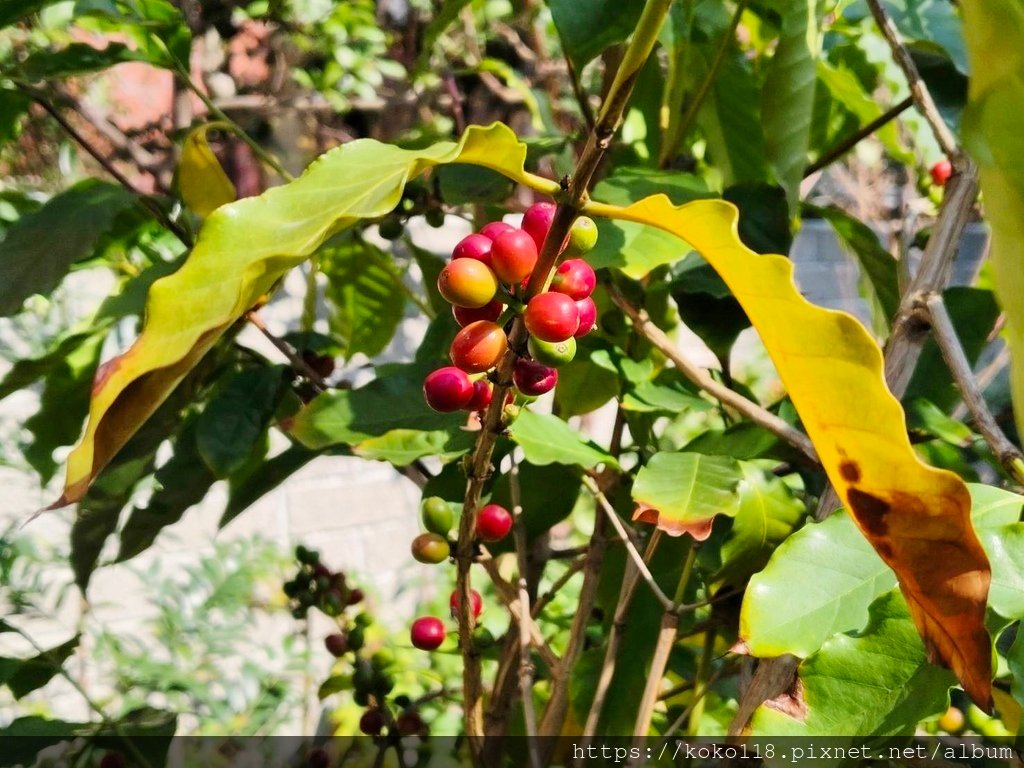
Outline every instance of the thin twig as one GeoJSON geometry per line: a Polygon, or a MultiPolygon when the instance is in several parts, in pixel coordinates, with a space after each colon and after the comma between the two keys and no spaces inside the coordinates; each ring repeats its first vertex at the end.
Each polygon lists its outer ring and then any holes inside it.
{"type": "Polygon", "coordinates": [[[639,574],[648,585],[658,601],[666,611],[674,611],[676,607],[672,600],[661,590],[653,576],[644,559],[631,540],[616,511],[604,494],[589,476],[584,476],[583,483],[593,495],[598,506],[609,519],[626,548],[627,552],[638,570],[639,574]]]}
{"type": "Polygon", "coordinates": [[[533,665],[530,653],[531,639],[528,625],[532,622],[526,578],[526,552],[528,544],[522,509],[517,447],[511,454],[509,476],[515,543],[519,571],[518,578],[518,602],[521,614],[519,638],[520,642],[519,677],[520,693],[523,709],[525,734],[528,738],[528,751],[531,768],[540,768],[541,762],[536,742],[537,728],[537,717],[533,699],[533,665]]]}
{"type": "Polygon", "coordinates": [[[675,366],[687,379],[722,403],[732,408],[753,422],[773,433],[797,449],[814,464],[818,464],[819,460],[813,445],[808,437],[776,415],[761,406],[713,379],[707,372],[686,360],[669,337],[649,319],[644,311],[633,306],[615,286],[608,286],[611,300],[630,317],[636,329],[649,341],[672,361],[675,366]]]}
{"type": "Polygon", "coordinates": [[[552,601],[563,587],[567,585],[570,580],[585,567],[587,560],[587,555],[582,555],[572,561],[562,574],[556,580],[549,589],[534,602],[531,611],[535,618],[541,615],[543,611],[552,601]]]}
{"type": "Polygon", "coordinates": [[[955,162],[962,154],[953,134],[945,123],[928,89],[924,83],[909,52],[901,42],[898,30],[879,0],[867,0],[867,4],[890,48],[894,59],[903,71],[911,91],[913,99],[919,110],[928,122],[939,145],[950,160],[955,162]]]}
{"type": "Polygon", "coordinates": [[[1024,455],[1006,436],[996,422],[975,379],[941,294],[935,293],[927,297],[925,302],[936,342],[978,430],[991,448],[1002,465],[1018,484],[1024,485],[1024,455]]]}
{"type": "Polygon", "coordinates": [[[251,311],[246,314],[246,319],[263,334],[266,339],[287,358],[293,369],[302,373],[321,393],[330,388],[327,383],[303,358],[299,353],[286,342],[269,331],[255,311],[251,311]]]}
{"type": "MultiPolygon", "coordinates": [[[[483,752],[483,721],[481,663],[472,641],[473,617],[470,608],[470,569],[474,561],[476,517],[484,487],[492,472],[491,459],[497,439],[502,431],[504,399],[511,386],[511,373],[516,360],[525,347],[527,336],[521,317],[515,320],[509,335],[509,349],[497,368],[492,402],[487,411],[473,451],[466,464],[468,480],[458,534],[455,556],[457,567],[457,614],[459,618],[459,646],[463,657],[464,727],[473,764],[479,767],[483,752]]],[[[641,16],[593,130],[581,154],[573,175],[560,200],[525,294],[527,300],[541,291],[546,284],[571,227],[588,195],[590,184],[621,122],[634,85],[657,40],[659,31],[671,5],[671,0],[647,0],[641,16]]]]}
{"type": "Polygon", "coordinates": [[[830,165],[848,152],[860,142],[888,123],[895,119],[914,104],[913,96],[908,96],[878,117],[868,123],[840,141],[830,149],[825,152],[804,170],[804,179],[830,165]]]}
{"type": "Polygon", "coordinates": [[[655,751],[659,753],[662,747],[674,733],[684,726],[691,717],[694,710],[699,702],[703,700],[706,695],[717,680],[721,675],[723,670],[719,669],[710,675],[704,685],[695,693],[691,702],[665,732],[663,740],[655,751]]]}
{"type": "Polygon", "coordinates": [[[134,186],[132,182],[106,157],[73,126],[67,121],[57,108],[48,101],[43,94],[33,89],[19,85],[19,88],[31,98],[55,120],[62,129],[92,157],[112,177],[123,187],[134,195],[145,208],[165,227],[171,232],[188,248],[192,247],[192,238],[182,226],[168,216],[157,203],[134,186]]]}
{"type": "MultiPolygon", "coordinates": [[[[981,392],[985,391],[994,380],[1006,367],[1010,361],[1010,349],[1004,344],[995,357],[982,368],[975,376],[978,388],[981,392]]],[[[961,400],[952,411],[951,415],[953,419],[962,420],[968,415],[968,406],[961,400]]]]}

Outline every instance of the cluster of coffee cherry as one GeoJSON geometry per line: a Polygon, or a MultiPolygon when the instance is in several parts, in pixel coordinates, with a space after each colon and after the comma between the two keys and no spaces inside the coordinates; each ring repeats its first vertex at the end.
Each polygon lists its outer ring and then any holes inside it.
{"type": "Polygon", "coordinates": [[[597,239],[597,226],[589,217],[580,217],[573,223],[563,257],[568,257],[559,264],[547,290],[522,303],[557,206],[544,202],[531,206],[524,214],[521,229],[500,221],[490,223],[457,243],[450,261],[438,276],[438,291],[453,307],[453,314],[461,328],[450,346],[451,365],[435,370],[425,378],[423,389],[427,405],[441,413],[461,410],[482,411],[490,404],[494,390],[486,374],[498,364],[508,349],[507,327],[515,315],[521,312],[529,335],[528,355],[517,358],[513,371],[513,383],[520,394],[531,399],[552,390],[557,382],[557,367],[572,360],[576,352],[576,340],[594,329],[598,312],[591,295],[597,282],[594,270],[581,257],[593,248],[597,239]]]}
{"type": "MultiPolygon", "coordinates": [[[[427,497],[421,505],[421,519],[427,531],[414,539],[411,548],[414,559],[424,564],[439,564],[449,559],[451,552],[450,533],[455,521],[452,505],[440,497],[427,497]]],[[[476,533],[481,542],[493,543],[504,539],[510,532],[513,522],[510,512],[499,504],[487,504],[477,512],[476,533]]],[[[448,634],[443,620],[434,616],[424,616],[415,620],[411,626],[410,637],[413,646],[422,650],[432,651],[441,646],[448,634]]],[[[471,589],[470,604],[474,619],[479,617],[483,610],[483,599],[477,591],[471,589]]],[[[477,628],[473,641],[482,647],[494,640],[484,628],[477,628]]],[[[453,619],[457,616],[458,602],[458,591],[453,591],[448,601],[453,619]]]]}
{"type": "Polygon", "coordinates": [[[294,552],[300,568],[294,578],[283,585],[283,591],[290,601],[290,606],[293,616],[298,619],[305,618],[310,608],[317,608],[330,617],[339,617],[346,607],[355,605],[362,601],[364,596],[361,590],[348,587],[344,574],[340,572],[333,572],[322,563],[318,552],[299,545],[294,552]]]}

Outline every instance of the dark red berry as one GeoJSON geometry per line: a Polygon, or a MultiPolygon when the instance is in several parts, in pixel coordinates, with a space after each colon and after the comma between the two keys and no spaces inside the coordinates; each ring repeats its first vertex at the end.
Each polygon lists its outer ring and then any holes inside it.
{"type": "Polygon", "coordinates": [[[525,358],[520,358],[516,362],[513,372],[513,382],[516,388],[524,395],[531,397],[537,397],[550,391],[557,384],[558,374],[557,370],[525,358]]]}
{"type": "Polygon", "coordinates": [[[514,229],[515,227],[502,221],[495,221],[487,224],[478,233],[492,240],[496,239],[501,234],[507,231],[514,229]]]}
{"type": "Polygon", "coordinates": [[[568,295],[574,300],[581,300],[590,296],[596,285],[596,275],[592,267],[582,259],[569,259],[560,264],[551,282],[550,290],[568,295]]]}
{"type": "Polygon", "coordinates": [[[532,238],[524,230],[511,229],[498,236],[493,244],[491,255],[491,266],[498,277],[503,283],[514,286],[518,284],[532,273],[538,258],[538,249],[532,238]]]}
{"type": "Polygon", "coordinates": [[[365,596],[361,589],[354,589],[349,592],[347,603],[349,606],[357,604],[363,601],[365,596]]]}
{"type": "Polygon", "coordinates": [[[544,241],[551,227],[556,210],[556,206],[548,202],[541,202],[533,205],[525,212],[522,223],[522,229],[528,233],[535,242],[538,251],[543,247],[544,241]]]}
{"type": "Polygon", "coordinates": [[[317,747],[309,750],[306,756],[307,765],[311,768],[328,768],[330,764],[330,757],[327,752],[322,748],[317,747]]]}
{"type": "Polygon", "coordinates": [[[400,714],[396,720],[395,725],[398,732],[401,736],[410,736],[420,734],[424,728],[423,720],[415,710],[407,709],[400,714]]]}
{"type": "Polygon", "coordinates": [[[424,396],[428,405],[433,409],[440,412],[450,412],[459,410],[465,407],[473,396],[473,385],[466,373],[455,366],[448,366],[434,371],[425,378],[423,388],[424,396]]]}
{"type": "Polygon", "coordinates": [[[474,382],[474,393],[472,398],[469,403],[465,408],[468,411],[483,411],[489,406],[493,396],[493,389],[490,383],[483,378],[474,382]]]}
{"type": "Polygon", "coordinates": [[[590,296],[576,302],[579,316],[579,327],[573,336],[580,338],[586,335],[592,331],[596,325],[597,319],[597,308],[595,303],[590,296]]]}
{"type": "Polygon", "coordinates": [[[578,308],[574,300],[564,293],[546,292],[533,297],[530,301],[524,313],[524,322],[530,334],[544,341],[555,342],[563,341],[573,336],[579,328],[580,321],[578,308]]]}
{"type": "MultiPolygon", "coordinates": [[[[483,609],[483,603],[481,595],[475,590],[470,590],[470,604],[474,619],[479,617],[483,609]]],[[[452,617],[457,620],[459,595],[457,590],[451,593],[450,599],[449,603],[452,617]]]]}
{"type": "Polygon", "coordinates": [[[476,527],[477,534],[483,542],[497,542],[504,538],[510,531],[513,523],[512,517],[508,510],[498,504],[489,504],[480,509],[477,516],[476,527]]]}
{"type": "Polygon", "coordinates": [[[359,721],[359,728],[361,732],[367,735],[376,736],[380,734],[385,724],[385,719],[381,711],[376,708],[365,710],[359,721]]]}
{"type": "Polygon", "coordinates": [[[478,234],[474,233],[469,235],[459,242],[455,247],[452,254],[452,259],[467,258],[471,258],[480,261],[489,266],[491,265],[491,259],[492,239],[482,234],[478,234]]]}
{"type": "Polygon", "coordinates": [[[107,751],[104,754],[99,763],[99,768],[126,768],[127,764],[125,758],[120,752],[114,751],[107,751]]]}
{"type": "Polygon", "coordinates": [[[346,635],[335,633],[326,637],[324,641],[326,648],[330,654],[336,657],[341,657],[348,651],[349,647],[346,635]]]}
{"type": "Polygon", "coordinates": [[[444,641],[446,634],[444,623],[437,617],[421,617],[414,621],[410,630],[410,636],[413,646],[419,649],[430,651],[437,649],[444,641]]]}
{"type": "Polygon", "coordinates": [[[474,322],[482,320],[493,322],[498,320],[503,309],[504,305],[499,301],[495,299],[485,306],[477,308],[467,308],[456,306],[452,308],[453,315],[457,323],[462,327],[469,325],[474,322]]]}

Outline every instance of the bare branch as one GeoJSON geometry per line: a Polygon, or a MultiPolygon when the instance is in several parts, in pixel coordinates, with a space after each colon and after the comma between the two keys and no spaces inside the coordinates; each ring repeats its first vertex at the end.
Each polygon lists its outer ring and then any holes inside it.
{"type": "Polygon", "coordinates": [[[294,348],[282,339],[278,337],[269,330],[255,311],[250,311],[246,314],[246,318],[277,349],[283,354],[293,368],[304,376],[316,387],[319,392],[323,392],[329,389],[329,385],[303,358],[294,348]]]}

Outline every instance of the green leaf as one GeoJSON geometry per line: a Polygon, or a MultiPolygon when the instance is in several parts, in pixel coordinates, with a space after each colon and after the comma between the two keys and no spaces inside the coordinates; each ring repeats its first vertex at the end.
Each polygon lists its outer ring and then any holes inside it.
{"type": "Polygon", "coordinates": [[[199,455],[216,478],[225,478],[243,466],[252,454],[260,436],[265,432],[282,395],[285,366],[268,366],[240,371],[229,378],[219,389],[198,417],[195,428],[195,444],[199,455]]]}
{"type": "Polygon", "coordinates": [[[146,61],[157,66],[173,68],[179,66],[188,67],[191,49],[191,34],[180,12],[167,0],[76,0],[74,11],[78,23],[90,22],[103,31],[116,31],[123,37],[130,38],[146,61]]]}
{"type": "Polygon", "coordinates": [[[134,197],[119,186],[88,179],[55,196],[39,211],[27,214],[10,227],[5,238],[0,243],[0,285],[5,286],[0,296],[0,317],[17,313],[26,299],[33,294],[47,294],[55,288],[74,262],[89,256],[103,233],[110,229],[118,215],[135,204],[134,197]]]}
{"type": "Polygon", "coordinates": [[[817,79],[816,64],[820,46],[818,36],[817,3],[813,0],[777,0],[773,5],[782,18],[780,36],[773,55],[768,63],[762,95],[762,120],[767,156],[781,186],[785,189],[790,211],[795,217],[799,200],[799,189],[807,163],[817,79]]]}
{"type": "MultiPolygon", "coordinates": [[[[798,717],[763,705],[755,711],[750,726],[752,735],[791,736],[910,736],[922,719],[945,710],[948,704],[948,690],[956,681],[950,671],[928,664],[923,644],[910,618],[904,599],[898,590],[890,590],[870,605],[870,619],[863,632],[853,635],[840,634],[829,639],[820,650],[799,666],[799,704],[806,708],[798,717]]],[[[806,578],[799,583],[806,587],[806,578]]]]}
{"type": "Polygon", "coordinates": [[[289,477],[304,466],[319,454],[300,445],[291,445],[283,452],[261,463],[257,470],[230,479],[228,501],[217,527],[222,528],[262,497],[276,488],[289,477]]]}
{"type": "MultiPolygon", "coordinates": [[[[217,478],[209,468],[198,446],[199,433],[202,417],[186,424],[174,442],[172,455],[156,470],[155,479],[157,486],[145,507],[134,507],[121,531],[117,561],[121,562],[136,556],[151,546],[160,532],[166,527],[179,521],[185,512],[203,499],[217,478]]],[[[257,434],[249,445],[250,450],[256,443],[257,434]]]]}
{"type": "Polygon", "coordinates": [[[754,465],[744,462],[739,465],[743,478],[738,487],[739,505],[730,532],[721,549],[721,567],[713,578],[715,582],[740,585],[747,577],[763,568],[776,548],[789,537],[804,516],[805,508],[781,479],[772,476],[754,465]]]}
{"type": "MultiPolygon", "coordinates": [[[[519,464],[520,482],[520,500],[523,510],[523,521],[528,540],[532,540],[548,531],[570,515],[577,501],[582,484],[578,473],[572,468],[559,464],[539,466],[526,461],[519,464]]],[[[495,482],[491,500],[512,509],[509,474],[503,472],[495,482]]],[[[489,545],[494,552],[513,551],[514,543],[511,536],[496,545],[489,545]]]]}
{"type": "Polygon", "coordinates": [[[58,0],[5,0],[0,10],[0,28],[7,26],[24,18],[42,9],[47,6],[58,2],[58,0]]]}
{"type": "Polygon", "coordinates": [[[213,124],[203,124],[190,131],[184,139],[176,172],[177,186],[182,199],[189,208],[198,216],[205,219],[216,209],[235,200],[237,196],[236,188],[222,167],[207,140],[207,134],[211,128],[218,127],[213,124]]]}
{"type": "Polygon", "coordinates": [[[354,447],[353,453],[367,459],[386,461],[398,467],[407,466],[419,458],[430,456],[446,462],[468,453],[474,444],[474,433],[462,429],[428,432],[406,429],[395,429],[381,436],[368,438],[354,447]]]}
{"type": "Polygon", "coordinates": [[[718,515],[734,516],[740,507],[737,490],[741,477],[739,464],[732,458],[681,452],[663,452],[655,454],[637,475],[632,494],[637,507],[634,518],[656,523],[658,527],[671,535],[691,534],[698,542],[707,539],[714,519],[718,515]]]}
{"type": "Polygon", "coordinates": [[[20,135],[23,119],[28,111],[31,101],[28,97],[19,92],[5,89],[0,86],[0,145],[15,139],[20,135]]]}
{"type": "Polygon", "coordinates": [[[613,0],[591,0],[585,3],[578,0],[547,0],[553,21],[565,51],[579,70],[608,47],[624,41],[634,29],[642,11],[644,4],[636,2],[617,2],[613,0]]]}
{"type": "Polygon", "coordinates": [[[603,464],[612,467],[618,467],[617,461],[594,443],[585,439],[565,422],[551,414],[538,414],[525,407],[509,428],[509,435],[523,450],[526,460],[537,465],[559,464],[579,466],[585,470],[603,464]]]}
{"type": "Polygon", "coordinates": [[[827,220],[835,231],[841,242],[857,260],[865,274],[883,311],[887,327],[896,314],[899,306],[900,298],[897,264],[891,253],[884,248],[875,232],[866,225],[834,206],[820,207],[805,205],[806,210],[827,220]]]}
{"type": "MultiPolygon", "coordinates": [[[[920,44],[927,50],[940,52],[948,56],[954,63],[959,71],[965,75],[969,73],[968,59],[961,22],[954,5],[942,0],[883,0],[883,6],[908,45],[920,44]]],[[[867,9],[853,3],[844,12],[843,16],[852,21],[869,16],[867,9]]]]}
{"type": "Polygon", "coordinates": [[[963,131],[965,146],[978,164],[987,220],[992,230],[990,257],[996,291],[1007,318],[1006,335],[1011,351],[1012,387],[1018,433],[1024,434],[1024,279],[1024,156],[1020,149],[1020,117],[1024,112],[1024,55],[1020,43],[1024,35],[1024,5],[994,0],[967,0],[961,6],[964,34],[970,59],[971,78],[968,109],[964,116],[963,131]]]}
{"type": "Polygon", "coordinates": [[[89,733],[95,728],[91,724],[73,723],[32,715],[19,717],[13,720],[6,727],[0,727],[0,742],[5,746],[0,756],[0,766],[28,766],[39,765],[38,755],[47,748],[73,739],[76,735],[89,733]]]}
{"type": "Polygon", "coordinates": [[[713,407],[708,401],[699,396],[692,385],[675,369],[665,369],[654,379],[641,382],[629,388],[623,396],[621,403],[624,410],[669,415],[679,415],[687,412],[708,410],[713,407]]]}
{"type": "Polygon", "coordinates": [[[732,347],[741,332],[750,326],[750,321],[739,303],[710,266],[695,254],[686,259],[677,267],[669,288],[684,324],[700,337],[719,360],[727,361],[732,347]]]}
{"type": "Polygon", "coordinates": [[[454,205],[500,203],[507,199],[513,190],[513,184],[508,178],[494,170],[472,165],[455,163],[438,168],[437,175],[441,197],[447,204],[454,205]]]}
{"type": "Polygon", "coordinates": [[[47,352],[40,356],[16,361],[0,383],[0,400],[19,390],[31,385],[41,378],[47,377],[59,367],[65,364],[65,360],[83,345],[87,345],[95,339],[96,329],[92,328],[87,330],[66,332],[54,341],[47,352]]]}
{"type": "Polygon", "coordinates": [[[723,192],[722,198],[734,204],[740,209],[738,232],[741,240],[746,246],[759,253],[788,254],[792,243],[792,233],[789,223],[789,216],[785,190],[777,185],[762,183],[744,183],[727,187],[723,192]]]}
{"type": "Polygon", "coordinates": [[[584,414],[596,410],[620,394],[620,376],[612,364],[605,365],[599,364],[598,359],[608,358],[605,349],[584,350],[585,341],[580,344],[575,359],[559,369],[558,380],[555,392],[555,401],[562,416],[569,417],[584,414]]]}
{"type": "Polygon", "coordinates": [[[0,658],[0,684],[6,685],[16,700],[44,686],[59,673],[64,663],[77,648],[80,637],[77,635],[60,645],[44,651],[29,659],[0,658]]]}
{"type": "Polygon", "coordinates": [[[458,17],[463,8],[469,5],[472,0],[444,0],[440,9],[423,30],[423,36],[420,49],[420,54],[416,64],[416,73],[421,73],[429,66],[431,53],[437,41],[445,31],[458,17]]]}
{"type": "Polygon", "coordinates": [[[979,533],[982,544],[992,564],[992,580],[990,588],[988,604],[989,608],[1007,620],[1015,620],[1024,618],[1024,523],[1016,523],[996,528],[984,528],[979,533]]]}
{"type": "Polygon", "coordinates": [[[402,278],[396,271],[390,256],[371,244],[357,237],[335,247],[329,247],[321,254],[320,267],[328,282],[326,295],[333,308],[330,319],[331,329],[343,342],[343,355],[347,360],[359,352],[371,357],[381,352],[387,346],[403,316],[406,296],[401,283],[402,278]]]}
{"type": "Polygon", "coordinates": [[[740,619],[740,634],[753,655],[764,658],[790,654],[806,658],[818,649],[830,636],[862,627],[868,615],[868,608],[875,599],[893,588],[897,583],[895,575],[881,560],[847,514],[841,510],[819,524],[808,524],[780,545],[763,571],[753,576],[744,596],[740,619]]]}
{"type": "Polygon", "coordinates": [[[19,66],[20,73],[23,78],[30,81],[67,77],[101,71],[120,63],[131,61],[144,61],[145,57],[122,43],[110,42],[102,49],[83,43],[72,43],[58,51],[46,50],[36,51],[26,58],[19,66]]]}

